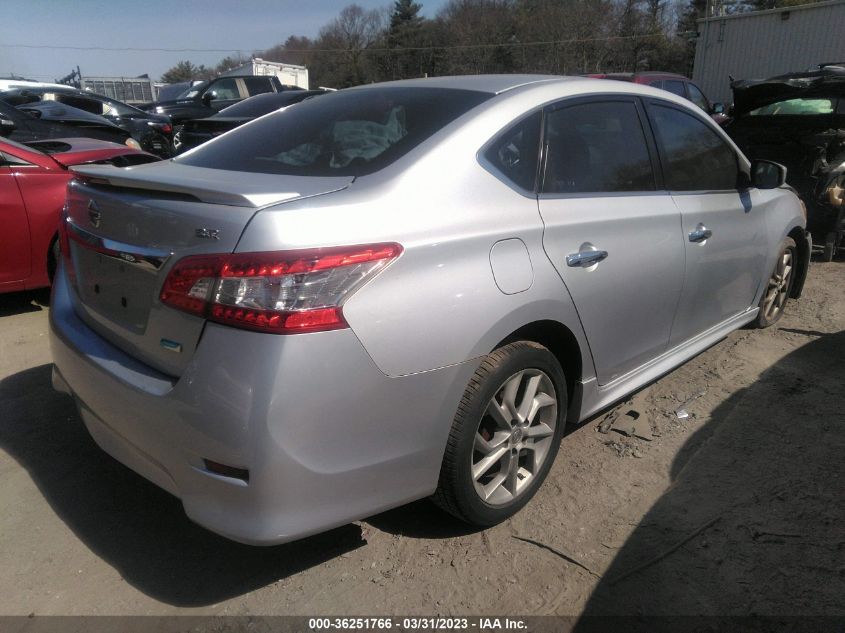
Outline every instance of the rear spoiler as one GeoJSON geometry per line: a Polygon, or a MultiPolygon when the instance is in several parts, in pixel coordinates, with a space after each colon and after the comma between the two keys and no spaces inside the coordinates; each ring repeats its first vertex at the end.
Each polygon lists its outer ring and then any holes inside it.
{"type": "Polygon", "coordinates": [[[79,166],[70,169],[84,184],[174,194],[188,196],[206,203],[243,207],[261,208],[291,200],[338,191],[346,188],[352,181],[353,177],[313,177],[307,178],[267,174],[246,174],[175,164],[168,162],[160,162],[133,168],[119,168],[103,165],[79,166]]]}

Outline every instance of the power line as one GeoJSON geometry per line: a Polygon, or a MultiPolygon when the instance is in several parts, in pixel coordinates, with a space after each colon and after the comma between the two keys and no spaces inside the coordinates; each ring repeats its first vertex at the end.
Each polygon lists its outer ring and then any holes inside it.
{"type": "MultiPolygon", "coordinates": [[[[496,43],[459,44],[393,48],[385,47],[368,47],[360,50],[374,52],[484,49],[489,48],[542,46],[645,39],[662,35],[660,31],[645,34],[556,40],[523,42],[515,41],[496,43]]],[[[259,49],[235,49],[231,48],[215,49],[179,48],[77,46],[22,44],[0,44],[0,48],[45,49],[60,50],[95,51],[120,52],[120,51],[135,52],[218,53],[240,53],[246,50],[261,50],[259,49]]],[[[348,53],[350,49],[338,48],[310,48],[300,49],[282,48],[284,53],[348,53]]]]}

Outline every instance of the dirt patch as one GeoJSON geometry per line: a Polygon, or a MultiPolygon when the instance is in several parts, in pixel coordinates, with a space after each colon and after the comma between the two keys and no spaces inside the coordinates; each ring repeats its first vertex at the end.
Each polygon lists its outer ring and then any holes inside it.
{"type": "Polygon", "coordinates": [[[635,613],[845,615],[845,298],[845,262],[813,265],[804,298],[791,304],[781,324],[766,331],[740,330],[619,406],[620,417],[633,410],[639,415],[627,431],[598,432],[602,415],[569,432],[547,482],[532,503],[509,522],[483,532],[471,531],[424,501],[297,543],[260,550],[231,543],[189,523],[175,500],[99,451],[85,432],[70,400],[50,390],[44,297],[23,295],[0,297],[0,505],[0,614],[523,614],[635,613]]]}

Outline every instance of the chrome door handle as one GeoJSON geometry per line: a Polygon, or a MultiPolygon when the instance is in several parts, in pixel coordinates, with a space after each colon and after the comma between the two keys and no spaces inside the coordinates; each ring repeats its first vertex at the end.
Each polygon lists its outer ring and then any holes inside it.
{"type": "Polygon", "coordinates": [[[594,250],[596,251],[581,251],[577,253],[568,255],[566,257],[566,264],[570,267],[588,267],[601,261],[608,257],[608,251],[594,250]]]}
{"type": "Polygon", "coordinates": [[[695,243],[702,242],[712,237],[712,231],[706,228],[703,224],[699,224],[695,230],[691,231],[688,235],[689,241],[695,243]]]}

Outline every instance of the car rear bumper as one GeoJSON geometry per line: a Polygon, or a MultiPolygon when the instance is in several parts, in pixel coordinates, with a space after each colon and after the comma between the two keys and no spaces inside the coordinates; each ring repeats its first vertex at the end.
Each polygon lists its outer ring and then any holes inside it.
{"type": "Polygon", "coordinates": [[[73,396],[89,433],[105,451],[146,478],[180,498],[188,516],[202,526],[234,540],[251,544],[277,544],[323,531],[431,494],[436,486],[443,452],[457,403],[477,363],[472,362],[398,378],[387,377],[375,365],[351,330],[289,336],[266,335],[208,323],[196,352],[180,378],[168,377],[132,358],[91,330],[74,312],[66,276],[60,268],[54,286],[50,315],[55,388],[73,396]],[[209,471],[205,459],[249,472],[247,477],[222,476],[209,471]]]}

